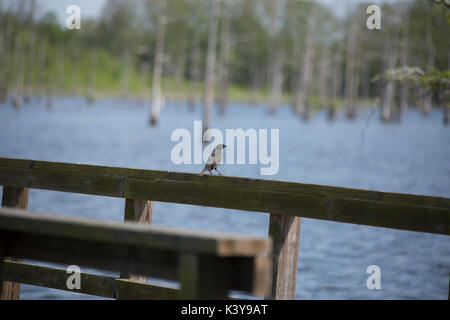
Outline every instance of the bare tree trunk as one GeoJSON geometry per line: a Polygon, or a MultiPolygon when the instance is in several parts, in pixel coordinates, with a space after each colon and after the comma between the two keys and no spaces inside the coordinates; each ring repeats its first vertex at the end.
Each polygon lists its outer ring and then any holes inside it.
{"type": "MultiPolygon", "coordinates": [[[[297,73],[298,73],[297,68],[292,67],[288,72],[289,72],[291,78],[289,90],[290,94],[289,98],[290,100],[289,102],[291,110],[295,115],[296,113],[295,104],[297,87],[298,88],[299,87],[298,83],[299,79],[298,80],[297,73]]],[[[292,65],[295,65],[296,62],[300,61],[300,58],[296,56],[298,55],[296,54],[300,52],[300,45],[298,40],[299,36],[295,37],[294,37],[293,41],[292,58],[291,56],[292,62],[293,60],[292,65]]]]}
{"type": "MultiPolygon", "coordinates": [[[[435,60],[435,50],[433,46],[432,39],[432,30],[430,25],[428,25],[427,33],[426,37],[427,59],[427,63],[426,70],[427,68],[429,72],[433,69],[435,60]]],[[[427,116],[430,114],[432,106],[432,90],[428,88],[424,90],[423,107],[423,109],[422,109],[425,116],[427,116]]]]}
{"type": "MultiPolygon", "coordinates": [[[[449,125],[450,111],[450,97],[447,95],[450,95],[450,93],[447,93],[446,100],[445,102],[444,100],[444,125],[449,125]]],[[[450,69],[450,53],[449,51],[448,60],[448,69],[450,69]]]]}
{"type": "Polygon", "coordinates": [[[152,91],[152,108],[151,110],[150,125],[155,126],[159,120],[160,112],[163,102],[162,94],[161,89],[161,81],[163,69],[164,49],[165,28],[167,20],[166,13],[166,0],[160,0],[159,5],[159,11],[157,31],[156,39],[155,54],[155,58],[153,70],[152,91]]]}
{"type": "Polygon", "coordinates": [[[357,34],[357,24],[352,21],[349,27],[347,37],[347,53],[346,60],[345,83],[345,93],[346,109],[346,113],[347,117],[351,119],[355,117],[356,113],[355,106],[355,60],[356,56],[357,34]]]}
{"type": "Polygon", "coordinates": [[[0,30],[0,103],[2,103],[6,101],[7,97],[7,65],[8,53],[6,50],[6,40],[7,42],[6,34],[7,33],[2,30],[0,30]]]}
{"type": "MultiPolygon", "coordinates": [[[[395,82],[389,78],[384,85],[384,91],[382,96],[381,113],[381,118],[383,122],[390,122],[392,117],[393,112],[392,108],[395,92],[395,82]]],[[[395,67],[397,58],[397,52],[394,46],[396,41],[391,39],[392,40],[388,40],[386,48],[386,54],[387,60],[385,63],[385,71],[386,71],[395,67]]]]}
{"type": "Polygon", "coordinates": [[[182,81],[182,80],[184,77],[186,61],[186,53],[185,55],[186,49],[185,51],[184,47],[181,54],[178,54],[178,56],[175,61],[174,78],[178,81],[182,81]]]}
{"type": "Polygon", "coordinates": [[[205,79],[205,84],[203,102],[203,133],[210,128],[210,117],[211,109],[213,102],[213,94],[215,78],[216,51],[217,39],[218,20],[219,10],[219,2],[216,0],[210,0],[209,27],[208,46],[206,66],[205,79]]]}
{"type": "Polygon", "coordinates": [[[339,52],[336,52],[333,58],[333,65],[332,70],[333,74],[332,77],[332,81],[331,100],[328,106],[328,120],[334,120],[336,114],[335,109],[336,100],[337,100],[341,85],[341,56],[339,52]]]}
{"type": "Polygon", "coordinates": [[[2,97],[0,97],[4,102],[8,99],[8,95],[11,90],[11,82],[12,81],[8,80],[13,78],[12,69],[13,64],[11,62],[13,55],[13,45],[12,47],[13,29],[10,17],[5,17],[5,25],[3,53],[0,59],[2,59],[4,64],[1,69],[0,73],[1,73],[3,77],[3,81],[2,88],[0,88],[1,93],[2,97]]]}
{"type": "Polygon", "coordinates": [[[329,97],[329,87],[328,83],[329,62],[328,52],[326,48],[324,48],[322,54],[319,65],[319,86],[318,90],[319,90],[318,94],[319,100],[319,105],[321,109],[327,109],[330,103],[328,99],[329,97]]]}
{"type": "Polygon", "coordinates": [[[298,71],[298,86],[295,99],[295,109],[297,113],[301,115],[304,119],[308,119],[310,116],[308,100],[308,89],[310,80],[310,76],[312,71],[312,63],[314,40],[314,33],[316,22],[315,9],[313,8],[311,13],[309,14],[307,24],[307,28],[305,36],[304,52],[303,53],[302,62],[298,71]]]}
{"type": "Polygon", "coordinates": [[[72,95],[77,96],[81,94],[80,88],[81,82],[81,76],[80,71],[81,67],[80,56],[80,50],[78,46],[75,46],[72,50],[72,56],[71,60],[72,60],[73,67],[70,73],[71,77],[71,87],[69,91],[72,95]]]}
{"type": "Polygon", "coordinates": [[[23,46],[22,41],[22,33],[18,33],[16,36],[15,41],[13,59],[13,67],[12,71],[13,79],[13,88],[12,103],[15,108],[20,108],[22,101],[23,88],[24,68],[24,59],[25,55],[23,46]]]}
{"type": "Polygon", "coordinates": [[[39,46],[38,55],[38,60],[37,58],[38,64],[37,69],[39,86],[37,95],[39,100],[45,95],[45,83],[46,81],[44,76],[46,68],[47,48],[48,44],[47,41],[42,41],[41,45],[39,46]]]}
{"type": "Polygon", "coordinates": [[[58,49],[57,73],[58,73],[57,77],[58,81],[57,90],[56,94],[60,95],[64,93],[65,87],[64,83],[65,81],[65,76],[64,59],[64,55],[65,55],[64,51],[64,47],[62,44],[58,49]]]}
{"type": "Polygon", "coordinates": [[[28,104],[30,101],[33,94],[33,77],[35,53],[36,33],[33,29],[31,32],[30,39],[28,45],[27,65],[25,85],[24,102],[28,104]]]}
{"type": "Polygon", "coordinates": [[[283,57],[284,55],[280,48],[276,48],[274,54],[272,64],[271,87],[271,93],[269,103],[269,110],[270,114],[274,114],[279,107],[281,100],[282,89],[283,81],[283,57]]]}
{"type": "MultiPolygon", "coordinates": [[[[402,38],[401,61],[401,65],[405,68],[408,64],[408,48],[409,26],[409,14],[407,11],[404,15],[404,18],[402,22],[403,26],[402,38]]],[[[408,106],[408,97],[409,87],[407,82],[401,84],[400,91],[400,110],[402,114],[407,110],[408,106]]]]}
{"type": "Polygon", "coordinates": [[[364,63],[363,76],[363,78],[361,82],[361,97],[368,98],[369,98],[370,94],[370,80],[371,82],[370,75],[370,64],[368,63],[364,63]]]}
{"type": "Polygon", "coordinates": [[[88,103],[92,103],[95,99],[96,89],[96,72],[98,60],[98,51],[96,48],[92,48],[90,54],[90,59],[89,76],[87,94],[86,98],[88,103]]]}
{"type": "Polygon", "coordinates": [[[225,113],[226,107],[228,103],[228,91],[229,83],[230,71],[231,39],[231,15],[233,3],[232,0],[227,1],[229,2],[224,2],[223,19],[223,23],[220,36],[221,52],[219,60],[219,78],[220,82],[219,91],[219,97],[218,101],[219,105],[219,113],[223,115],[225,113]]]}
{"type": "Polygon", "coordinates": [[[274,1],[274,7],[271,8],[270,13],[271,23],[268,30],[270,43],[269,44],[269,67],[268,69],[271,89],[269,101],[269,105],[268,105],[270,114],[274,114],[277,109],[279,108],[281,101],[282,90],[284,77],[283,73],[284,59],[284,55],[282,39],[282,34],[283,22],[285,18],[286,2],[285,0],[280,0],[278,1],[274,1]]]}
{"type": "Polygon", "coordinates": [[[261,79],[261,75],[262,73],[260,68],[259,68],[257,63],[253,61],[251,65],[251,76],[250,74],[251,80],[251,102],[254,104],[258,103],[259,99],[259,92],[262,81],[261,79]]]}
{"type": "Polygon", "coordinates": [[[444,108],[444,125],[449,125],[450,115],[450,103],[448,100],[446,103],[445,101],[444,108]]]}
{"type": "Polygon", "coordinates": [[[198,100],[198,86],[200,78],[200,41],[198,36],[195,32],[192,37],[192,42],[190,61],[190,67],[189,72],[190,76],[189,87],[189,95],[187,103],[188,107],[191,111],[195,110],[198,100]]]}
{"type": "MultiPolygon", "coordinates": [[[[54,80],[55,75],[50,73],[49,78],[46,84],[46,93],[45,91],[46,99],[46,106],[49,110],[53,108],[54,99],[55,91],[55,78],[54,80]]],[[[50,68],[49,63],[47,63],[47,68],[50,68]]]]}
{"type": "Polygon", "coordinates": [[[130,59],[131,61],[130,53],[127,49],[123,55],[122,61],[123,59],[123,64],[121,80],[120,85],[121,94],[122,98],[127,98],[129,94],[130,74],[130,65],[131,67],[130,59]]]}

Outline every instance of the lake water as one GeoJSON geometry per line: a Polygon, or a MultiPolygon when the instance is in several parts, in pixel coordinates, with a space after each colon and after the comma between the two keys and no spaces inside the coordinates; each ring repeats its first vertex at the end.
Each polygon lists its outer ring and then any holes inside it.
{"type": "MultiPolygon", "coordinates": [[[[227,128],[280,129],[280,170],[275,176],[260,176],[260,167],[256,165],[223,165],[220,171],[225,175],[262,178],[398,192],[450,197],[450,128],[442,125],[442,115],[439,110],[424,118],[419,112],[412,110],[405,114],[399,124],[382,125],[377,114],[370,118],[371,108],[363,109],[355,121],[349,121],[340,114],[334,122],[327,122],[325,113],[317,113],[307,124],[294,116],[289,108],[283,108],[271,118],[263,108],[233,104],[223,118],[213,114],[212,126],[223,130],[227,128]]],[[[163,110],[159,126],[153,129],[148,126],[148,107],[133,101],[105,99],[88,106],[81,98],[56,98],[54,108],[49,112],[43,102],[34,102],[17,110],[8,105],[0,105],[0,157],[12,157],[29,159],[193,172],[200,172],[202,165],[176,165],[171,162],[171,149],[176,143],[170,140],[172,131],[177,128],[186,128],[192,132],[195,120],[201,120],[200,108],[191,113],[185,106],[170,104],[163,110]]],[[[296,297],[300,299],[447,299],[449,286],[450,256],[450,238],[446,236],[315,220],[302,218],[296,297]],[[369,265],[378,265],[381,269],[381,290],[370,290],[365,286],[368,275],[366,270],[369,265]]],[[[267,234],[269,218],[268,214],[157,202],[155,206],[153,220],[156,225],[235,232],[263,236],[267,234]]],[[[116,220],[123,220],[124,200],[120,199],[37,190],[30,190],[29,210],[116,220]]],[[[95,297],[31,286],[22,285],[21,299],[90,299],[95,297]]]]}

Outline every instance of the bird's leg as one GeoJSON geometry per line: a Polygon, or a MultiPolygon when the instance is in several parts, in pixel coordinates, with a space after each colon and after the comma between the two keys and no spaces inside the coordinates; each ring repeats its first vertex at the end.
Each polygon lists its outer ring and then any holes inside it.
{"type": "Polygon", "coordinates": [[[210,175],[213,175],[212,170],[210,171],[210,175]]]}
{"type": "Polygon", "coordinates": [[[220,174],[218,175],[222,175],[221,172],[217,170],[217,168],[214,169],[220,174]]]}

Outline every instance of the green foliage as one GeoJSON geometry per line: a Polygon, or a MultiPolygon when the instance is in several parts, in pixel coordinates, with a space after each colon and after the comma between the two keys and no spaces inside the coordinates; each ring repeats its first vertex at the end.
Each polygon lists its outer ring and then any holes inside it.
{"type": "MultiPolygon", "coordinates": [[[[384,3],[382,7],[382,30],[376,31],[367,30],[365,26],[367,2],[357,6],[344,18],[335,15],[333,9],[312,1],[287,0],[284,9],[280,10],[278,1],[268,0],[234,0],[231,19],[232,46],[230,69],[232,83],[230,91],[231,99],[252,100],[255,96],[262,100],[267,96],[271,60],[276,50],[283,51],[284,86],[283,101],[290,101],[289,94],[295,85],[298,67],[301,60],[308,16],[314,11],[319,22],[315,31],[313,64],[317,66],[324,52],[332,57],[339,56],[338,60],[329,60],[339,64],[340,71],[345,70],[346,44],[348,25],[353,22],[358,24],[357,33],[349,36],[357,37],[359,53],[355,62],[355,70],[360,81],[384,72],[383,60],[387,43],[391,43],[391,50],[401,51],[401,40],[404,34],[402,21],[404,16],[409,16],[408,35],[408,63],[428,72],[418,80],[423,86],[444,87],[448,84],[448,70],[450,43],[447,38],[450,27],[450,11],[444,6],[427,1],[384,3]],[[427,34],[431,34],[434,62],[433,66],[428,65],[430,52],[425,45],[427,34]]],[[[149,96],[151,82],[151,67],[153,63],[157,20],[161,0],[108,0],[98,20],[82,18],[82,30],[66,30],[51,12],[36,20],[30,19],[27,7],[17,10],[0,7],[0,89],[6,86],[11,90],[21,81],[24,87],[33,86],[44,94],[52,90],[65,94],[86,94],[93,92],[111,95],[149,96]]],[[[166,96],[188,95],[191,87],[189,83],[190,76],[191,54],[197,45],[200,53],[200,75],[204,74],[208,18],[208,0],[167,0],[167,17],[163,90],[166,96]]],[[[317,81],[317,67],[312,67],[314,74],[311,86],[316,94],[321,89],[317,81]]],[[[345,72],[341,72],[337,99],[342,98],[345,72]]],[[[318,97],[310,97],[313,105],[318,97]]],[[[223,26],[219,20],[219,32],[223,26]]]]}

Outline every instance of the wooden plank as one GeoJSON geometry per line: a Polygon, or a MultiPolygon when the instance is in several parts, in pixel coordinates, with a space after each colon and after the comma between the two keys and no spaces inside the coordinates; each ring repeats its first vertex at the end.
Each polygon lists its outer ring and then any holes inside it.
{"type": "Polygon", "coordinates": [[[278,300],[291,300],[295,299],[299,245],[300,229],[300,218],[287,216],[273,215],[273,213],[270,217],[269,235],[273,240],[273,261],[271,297],[278,300]]]}
{"type": "MultiPolygon", "coordinates": [[[[126,250],[122,247],[100,246],[94,243],[77,243],[53,237],[46,240],[44,236],[34,237],[24,234],[18,234],[14,237],[3,233],[8,239],[7,254],[38,261],[45,261],[66,264],[75,264],[80,266],[113,271],[127,272],[145,275],[151,277],[169,280],[178,281],[178,274],[177,270],[178,262],[177,256],[157,252],[136,250],[136,248],[130,248],[126,250]],[[20,247],[13,247],[14,238],[20,239],[20,247]]],[[[258,259],[247,257],[230,257],[232,268],[232,276],[230,285],[233,290],[245,292],[261,296],[265,294],[265,283],[258,283],[267,278],[268,266],[261,268],[261,264],[255,263],[258,259]]],[[[120,298],[126,297],[124,292],[120,298]]]]}
{"type": "Polygon", "coordinates": [[[61,290],[85,294],[110,298],[114,298],[114,278],[91,274],[81,272],[81,288],[70,290],[67,286],[67,280],[70,275],[65,270],[61,269],[42,266],[16,262],[5,262],[5,278],[9,280],[19,282],[25,284],[44,287],[61,290]]]}
{"type": "Polygon", "coordinates": [[[179,290],[173,287],[140,282],[124,279],[116,279],[112,277],[86,273],[81,272],[81,288],[72,290],[68,289],[66,283],[68,276],[66,270],[30,264],[14,262],[6,262],[4,276],[6,280],[32,285],[73,292],[109,298],[126,299],[144,299],[148,300],[161,299],[177,299],[179,290]]]}
{"type": "MultiPolygon", "coordinates": [[[[141,200],[125,199],[125,204],[124,221],[137,222],[143,224],[152,224],[153,201],[141,200]]],[[[138,281],[145,282],[147,277],[142,276],[126,274],[127,273],[121,273],[119,277],[123,279],[127,278],[138,281]]]]}
{"type": "Polygon", "coordinates": [[[117,197],[123,197],[123,178],[119,177],[99,174],[93,175],[79,171],[49,170],[50,171],[31,169],[13,168],[3,169],[0,169],[0,184],[14,186],[18,187],[23,186],[34,189],[41,189],[58,191],[75,193],[117,197]]]}
{"type": "Polygon", "coordinates": [[[175,251],[185,251],[222,256],[250,256],[265,253],[270,249],[271,242],[262,238],[225,233],[178,229],[145,225],[128,222],[121,223],[119,222],[53,215],[6,208],[0,208],[0,230],[4,230],[69,239],[102,243],[110,245],[134,246],[140,248],[157,249],[175,251]]]}
{"type": "MultiPolygon", "coordinates": [[[[2,207],[6,207],[26,209],[28,208],[29,189],[27,188],[16,187],[4,186],[3,190],[2,201],[2,207]]],[[[2,284],[2,287],[0,299],[3,300],[18,300],[20,296],[20,283],[7,281],[2,284]]],[[[8,261],[20,261],[20,259],[8,258],[4,258],[8,261]]]]}
{"type": "Polygon", "coordinates": [[[415,231],[445,234],[450,234],[450,198],[384,192],[278,181],[218,176],[207,176],[200,177],[196,174],[72,164],[38,161],[0,158],[0,184],[6,185],[119,197],[179,203],[263,212],[281,215],[296,216],[350,223],[415,231]]]}
{"type": "MultiPolygon", "coordinates": [[[[281,185],[263,189],[258,187],[253,188],[244,183],[240,186],[203,183],[178,182],[163,180],[130,179],[125,182],[124,192],[127,197],[132,198],[146,199],[151,196],[153,200],[160,201],[236,209],[251,211],[266,212],[282,215],[297,216],[341,222],[426,232],[450,234],[449,224],[450,220],[450,206],[442,207],[427,206],[436,199],[431,199],[429,204],[426,198],[422,205],[418,206],[411,204],[419,201],[410,195],[401,196],[397,200],[393,197],[379,197],[383,200],[367,200],[373,197],[368,190],[364,195],[355,190],[353,196],[349,190],[344,190],[337,194],[334,186],[324,191],[311,185],[309,190],[305,190],[302,185],[296,192],[284,191],[281,185]]],[[[214,180],[222,177],[209,177],[214,180]]]]}
{"type": "MultiPolygon", "coordinates": [[[[173,300],[179,298],[179,291],[176,287],[151,283],[144,283],[128,279],[116,279],[111,277],[81,272],[81,290],[69,290],[66,285],[68,275],[65,270],[56,268],[17,262],[9,261],[5,263],[5,280],[17,282],[30,285],[39,286],[55,289],[108,298],[142,300],[173,300]]],[[[256,286],[256,296],[264,296],[264,291],[260,291],[263,287],[259,284],[259,290],[256,286]]],[[[262,274],[255,274],[255,278],[265,277],[262,274]]],[[[268,266],[263,263],[263,269],[266,270],[268,266]]]]}
{"type": "Polygon", "coordinates": [[[205,300],[228,299],[229,290],[231,289],[231,271],[230,260],[226,258],[222,258],[208,255],[201,255],[190,253],[181,253],[179,260],[179,269],[180,295],[180,299],[200,299],[205,300]]]}
{"type": "Polygon", "coordinates": [[[38,261],[58,263],[111,271],[116,271],[129,273],[170,280],[176,280],[176,268],[178,263],[176,251],[153,249],[131,245],[117,244],[75,239],[18,232],[8,232],[1,231],[7,238],[5,255],[9,256],[38,261]]]}
{"type": "MultiPolygon", "coordinates": [[[[306,184],[294,182],[279,181],[223,176],[217,176],[199,177],[197,173],[172,172],[168,171],[150,170],[90,165],[30,160],[6,158],[0,158],[0,173],[11,168],[31,169],[36,172],[54,172],[52,173],[67,171],[71,173],[71,176],[82,173],[93,177],[98,176],[109,176],[119,178],[135,178],[147,180],[157,180],[177,182],[183,182],[189,185],[195,184],[222,185],[230,185],[236,188],[240,188],[246,186],[253,188],[267,189],[271,188],[275,190],[295,192],[302,191],[311,191],[312,193],[329,192],[339,196],[353,197],[370,201],[383,201],[396,202],[406,200],[413,205],[449,208],[450,204],[450,199],[445,197],[440,197],[393,193],[375,191],[318,185],[306,184]]],[[[17,182],[20,184],[31,181],[22,180],[17,182]]]]}
{"type": "MultiPolygon", "coordinates": [[[[74,264],[79,266],[114,271],[126,272],[145,275],[151,277],[169,280],[178,281],[178,256],[174,254],[151,251],[142,251],[135,248],[124,248],[120,246],[105,246],[94,243],[80,243],[61,238],[39,236],[35,237],[24,234],[18,234],[12,235],[5,232],[0,232],[0,237],[6,237],[6,248],[9,255],[40,261],[59,263],[70,265],[74,264]],[[14,239],[20,239],[20,247],[13,247],[19,242],[14,239]]],[[[270,286],[268,282],[271,265],[266,257],[230,257],[231,271],[231,286],[233,290],[245,292],[259,296],[264,296],[269,292],[270,286]]],[[[126,297],[124,292],[120,298],[126,297]]]]}
{"type": "Polygon", "coordinates": [[[116,299],[125,300],[174,300],[178,298],[179,294],[179,289],[172,287],[145,283],[140,281],[129,279],[115,279],[116,287],[116,299]]]}
{"type": "Polygon", "coordinates": [[[6,240],[3,234],[0,231],[0,292],[3,292],[4,272],[5,258],[6,244],[5,246],[6,240]]]}
{"type": "MultiPolygon", "coordinates": [[[[211,245],[204,246],[203,243],[211,243],[213,235],[198,234],[194,231],[187,232],[188,236],[184,239],[177,231],[177,236],[169,241],[155,241],[156,245],[152,245],[143,235],[153,235],[160,240],[166,238],[168,231],[160,232],[159,228],[127,223],[97,222],[93,223],[89,220],[70,217],[57,217],[3,208],[0,212],[0,236],[4,237],[5,256],[67,264],[142,275],[176,281],[178,277],[178,253],[183,252],[187,253],[208,252],[211,245]],[[93,228],[93,224],[99,224],[105,229],[93,228]]],[[[235,291],[254,292],[260,277],[264,279],[263,271],[258,263],[260,256],[270,251],[271,241],[264,239],[256,239],[261,242],[263,246],[256,246],[250,255],[247,250],[250,246],[243,245],[246,255],[241,256],[243,250],[237,249],[238,255],[224,255],[230,258],[232,271],[231,286],[235,291]],[[262,247],[267,248],[263,252],[262,247]]],[[[232,243],[237,242],[229,248],[238,248],[241,240],[245,243],[248,238],[232,236],[232,243]]],[[[227,240],[226,236],[222,235],[217,241],[227,240]]],[[[213,254],[222,253],[216,250],[212,250],[213,254]]],[[[256,243],[254,239],[250,238],[252,243],[256,243]]]]}

